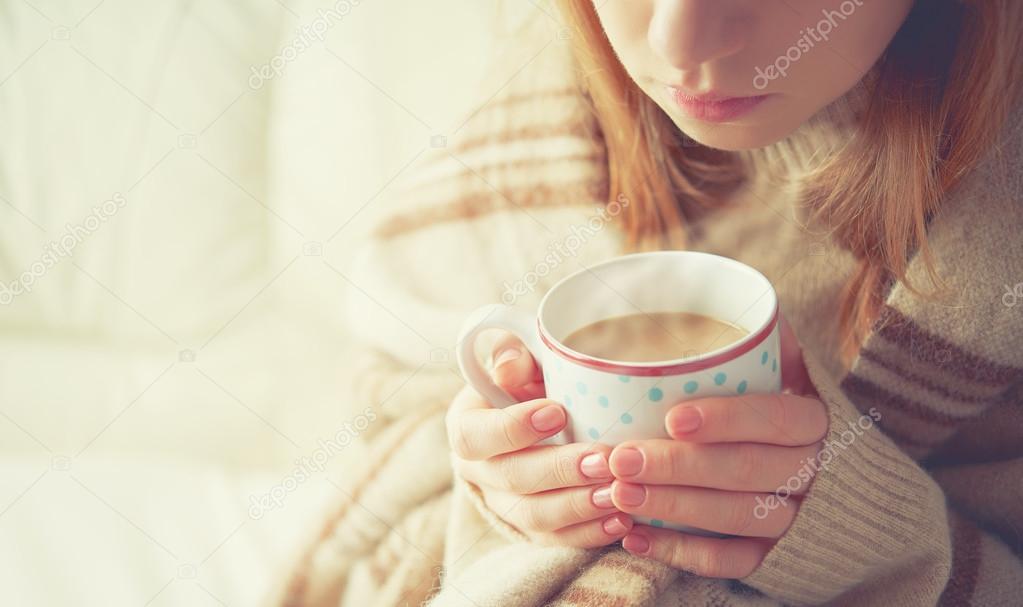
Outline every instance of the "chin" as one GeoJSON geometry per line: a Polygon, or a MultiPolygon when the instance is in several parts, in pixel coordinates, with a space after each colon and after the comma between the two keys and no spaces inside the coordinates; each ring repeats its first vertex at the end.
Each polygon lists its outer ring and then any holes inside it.
{"type": "Polygon", "coordinates": [[[797,129],[798,125],[790,126],[779,122],[731,123],[710,124],[697,121],[682,121],[674,120],[677,127],[691,139],[702,145],[725,151],[743,151],[764,148],[784,139],[797,129]]]}

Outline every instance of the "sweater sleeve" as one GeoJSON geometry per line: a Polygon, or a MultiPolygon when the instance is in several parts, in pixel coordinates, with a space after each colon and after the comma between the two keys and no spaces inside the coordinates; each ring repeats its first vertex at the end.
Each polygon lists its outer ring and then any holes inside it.
{"type": "Polygon", "coordinates": [[[819,466],[813,483],[790,529],[768,554],[759,568],[743,582],[786,604],[817,604],[841,598],[854,604],[927,605],[944,604],[1010,604],[1014,589],[1023,585],[1023,565],[995,536],[980,531],[975,523],[949,510],[942,490],[932,477],[879,430],[880,412],[873,408],[863,414],[851,403],[810,352],[805,352],[807,370],[830,414],[830,430],[817,460],[819,466]]]}

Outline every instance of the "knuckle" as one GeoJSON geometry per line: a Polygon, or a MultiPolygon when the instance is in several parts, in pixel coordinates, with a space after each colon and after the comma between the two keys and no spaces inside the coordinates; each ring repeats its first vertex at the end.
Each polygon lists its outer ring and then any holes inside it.
{"type": "Polygon", "coordinates": [[[576,449],[567,449],[565,450],[558,450],[554,458],[554,464],[552,468],[552,472],[556,484],[560,487],[574,486],[578,479],[577,467],[578,454],[576,449]]]}
{"type": "Polygon", "coordinates": [[[568,501],[567,507],[568,513],[571,518],[570,524],[585,521],[593,515],[594,507],[590,500],[590,490],[578,491],[568,501]]]}
{"type": "Polygon", "coordinates": [[[719,428],[738,428],[742,427],[742,413],[740,409],[742,405],[732,398],[722,398],[719,402],[715,402],[714,406],[704,407],[704,414],[713,417],[712,422],[716,424],[719,428]]]}
{"type": "Polygon", "coordinates": [[[696,513],[693,505],[693,501],[686,499],[676,491],[671,490],[663,491],[656,487],[648,488],[648,492],[655,499],[647,501],[653,501],[660,506],[658,515],[668,519],[684,521],[694,520],[696,513]]]}
{"type": "Polygon", "coordinates": [[[500,484],[502,488],[509,492],[521,495],[529,492],[529,488],[527,487],[522,474],[522,467],[517,457],[507,456],[497,460],[497,466],[500,479],[500,484]]]}
{"type": "Polygon", "coordinates": [[[473,446],[468,433],[463,431],[457,424],[453,424],[449,431],[449,443],[455,455],[462,459],[473,459],[473,446]]]}
{"type": "Polygon", "coordinates": [[[506,491],[520,495],[527,495],[536,491],[536,483],[529,479],[528,470],[528,462],[514,454],[499,459],[498,469],[500,473],[502,485],[506,491]]]}
{"type": "Polygon", "coordinates": [[[687,458],[688,445],[684,443],[672,443],[666,452],[659,449],[651,449],[645,450],[645,454],[650,460],[649,470],[663,470],[666,479],[681,480],[683,476],[686,464],[687,458]]]}
{"type": "Polygon", "coordinates": [[[756,446],[751,443],[741,443],[734,446],[734,456],[735,460],[733,468],[737,484],[742,487],[747,487],[752,486],[759,477],[759,472],[761,468],[761,459],[756,446]]]}
{"type": "Polygon", "coordinates": [[[522,529],[530,531],[546,531],[544,514],[533,499],[521,499],[513,510],[519,526],[522,529]]]}
{"type": "Polygon", "coordinates": [[[770,395],[770,398],[766,402],[766,407],[765,414],[770,423],[776,428],[783,432],[788,428],[787,421],[789,417],[789,405],[783,394],[778,393],[770,395]]]}
{"type": "Polygon", "coordinates": [[[709,545],[695,552],[692,557],[694,573],[703,577],[710,577],[715,578],[725,576],[727,566],[726,559],[722,550],[712,547],[709,545]]]}
{"type": "Polygon", "coordinates": [[[584,526],[572,543],[576,546],[586,548],[599,546],[608,542],[607,538],[602,529],[602,521],[598,520],[584,526]]]}
{"type": "Polygon", "coordinates": [[[516,426],[521,423],[509,416],[502,416],[499,423],[500,431],[500,439],[502,442],[502,451],[514,450],[518,448],[518,442],[516,434],[516,426]]]}
{"type": "Polygon", "coordinates": [[[725,513],[724,520],[729,533],[739,535],[748,529],[754,523],[754,510],[744,499],[730,498],[728,505],[725,508],[725,513]]]}

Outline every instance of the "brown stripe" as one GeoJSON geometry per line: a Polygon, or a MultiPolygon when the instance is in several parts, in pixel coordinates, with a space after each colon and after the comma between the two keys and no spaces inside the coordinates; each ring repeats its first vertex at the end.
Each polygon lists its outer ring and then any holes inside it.
{"type": "Polygon", "coordinates": [[[605,154],[594,152],[566,154],[561,156],[533,157],[502,161],[497,161],[479,166],[471,166],[460,158],[455,161],[463,168],[449,174],[432,178],[428,177],[417,183],[413,183],[410,188],[412,192],[418,193],[421,188],[431,188],[463,180],[473,180],[482,178],[490,183],[512,170],[531,169],[530,175],[535,179],[537,170],[546,170],[550,172],[557,173],[566,169],[556,167],[557,164],[579,162],[593,164],[606,162],[605,154]]]}
{"type": "Polygon", "coordinates": [[[515,93],[492,99],[483,105],[477,108],[461,123],[465,126],[477,117],[491,113],[499,109],[508,109],[514,106],[531,102],[540,101],[548,103],[553,100],[565,97],[575,97],[581,99],[584,94],[582,90],[575,86],[553,89],[531,91],[527,93],[515,93]]]}
{"type": "MultiPolygon", "coordinates": [[[[500,145],[504,146],[519,141],[533,141],[568,136],[584,139],[593,145],[593,128],[590,122],[582,120],[574,120],[566,123],[531,125],[494,133],[488,133],[460,141],[452,148],[452,153],[460,155],[480,147],[491,145],[500,145]]],[[[424,161],[423,166],[429,165],[431,161],[424,161]]]]}
{"type": "Polygon", "coordinates": [[[570,96],[575,97],[581,97],[585,94],[578,86],[569,86],[555,89],[541,90],[532,91],[528,93],[515,93],[493,99],[488,103],[475,111],[473,115],[479,115],[490,112],[496,109],[534,101],[541,101],[548,102],[553,99],[557,98],[570,96]]]}
{"type": "Polygon", "coordinates": [[[952,427],[976,417],[976,415],[956,416],[929,408],[915,401],[890,392],[868,380],[860,377],[850,372],[843,380],[840,386],[843,391],[850,395],[850,399],[856,401],[854,395],[865,399],[861,402],[880,408],[887,407],[900,411],[921,421],[946,427],[952,427]]]}
{"type": "Polygon", "coordinates": [[[498,193],[493,191],[475,192],[448,203],[397,216],[382,224],[376,230],[376,237],[387,239],[442,223],[471,219],[498,211],[537,207],[576,206],[588,201],[604,201],[607,196],[607,187],[604,181],[587,180],[558,186],[538,185],[498,193]]]}
{"type": "Polygon", "coordinates": [[[593,567],[604,567],[618,571],[627,572],[642,578],[648,582],[651,586],[656,586],[656,578],[655,573],[648,568],[634,562],[629,561],[619,557],[605,556],[594,563],[593,567]]]}
{"type": "Polygon", "coordinates": [[[981,537],[977,528],[971,523],[963,519],[958,515],[954,515],[952,542],[953,558],[951,574],[947,584],[940,598],[939,606],[958,607],[970,605],[977,582],[982,558],[981,553],[981,537]]]}
{"type": "MultiPolygon", "coordinates": [[[[878,425],[884,433],[903,449],[912,448],[928,450],[932,449],[944,442],[947,436],[936,439],[927,439],[914,435],[907,434],[903,431],[886,425],[878,421],[878,425]]],[[[915,459],[919,459],[920,452],[915,454],[911,454],[915,459]]]]}
{"type": "Polygon", "coordinates": [[[585,588],[573,584],[559,595],[553,605],[562,604],[577,605],[589,607],[627,607],[629,604],[625,597],[615,596],[604,591],[591,588],[585,588]]]}
{"type": "MultiPolygon", "coordinates": [[[[990,399],[997,399],[1006,390],[1006,385],[990,382],[979,382],[964,378],[948,372],[942,367],[922,362],[915,358],[915,354],[900,344],[890,341],[875,333],[865,349],[869,349],[875,356],[890,363],[899,363],[920,377],[939,385],[972,396],[990,399]]],[[[864,359],[860,362],[865,366],[869,366],[869,362],[864,359]]],[[[853,370],[859,369],[854,363],[853,370]]]]}
{"type": "Polygon", "coordinates": [[[913,382],[926,389],[950,400],[954,400],[966,403],[983,404],[991,403],[992,398],[988,396],[972,396],[945,388],[919,375],[907,370],[894,362],[884,360],[880,355],[867,349],[860,350],[859,356],[884,369],[908,381],[913,382]]]}
{"type": "MultiPolygon", "coordinates": [[[[885,417],[877,423],[879,428],[889,435],[900,436],[904,435],[909,438],[909,443],[920,446],[935,446],[941,443],[958,431],[958,427],[945,426],[923,422],[916,418],[897,409],[886,409],[882,408],[885,417]]],[[[899,446],[904,448],[905,444],[899,446]]]]}
{"type": "Polygon", "coordinates": [[[982,382],[1009,383],[1023,375],[1023,369],[999,364],[967,351],[952,343],[921,328],[905,315],[889,305],[885,305],[875,326],[878,333],[886,339],[896,343],[909,351],[910,355],[917,359],[940,367],[943,372],[955,374],[971,381],[982,382]]]}

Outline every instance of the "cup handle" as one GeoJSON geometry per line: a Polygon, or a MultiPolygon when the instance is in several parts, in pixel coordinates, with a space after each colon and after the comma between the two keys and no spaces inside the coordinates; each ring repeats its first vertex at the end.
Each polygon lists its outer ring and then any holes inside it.
{"type": "MultiPolygon", "coordinates": [[[[538,367],[542,369],[544,346],[540,340],[534,317],[510,306],[499,304],[493,304],[476,309],[464,322],[459,333],[456,349],[456,356],[462,375],[472,387],[495,407],[502,408],[518,403],[515,399],[493,382],[488,372],[479,364],[475,349],[475,342],[479,334],[486,329],[503,329],[509,331],[521,340],[534,359],[538,367]]],[[[567,429],[539,442],[539,444],[567,444],[567,429]]]]}

